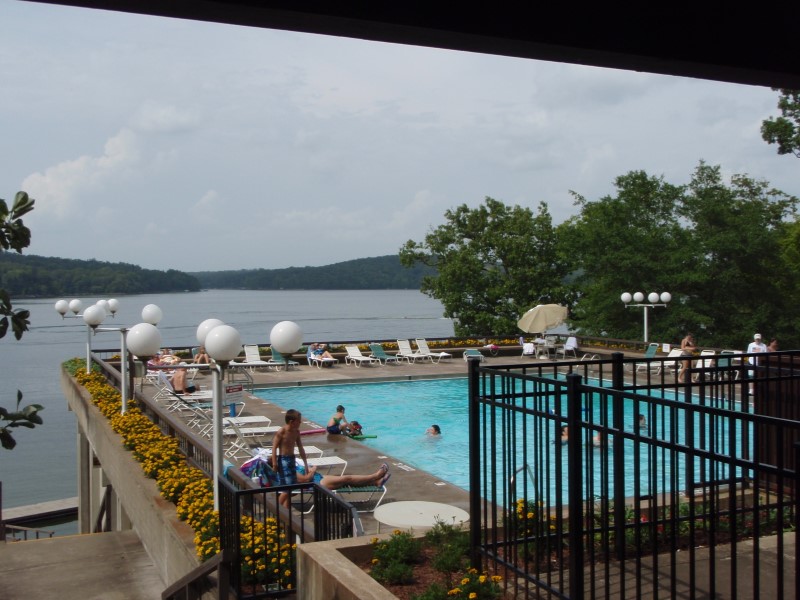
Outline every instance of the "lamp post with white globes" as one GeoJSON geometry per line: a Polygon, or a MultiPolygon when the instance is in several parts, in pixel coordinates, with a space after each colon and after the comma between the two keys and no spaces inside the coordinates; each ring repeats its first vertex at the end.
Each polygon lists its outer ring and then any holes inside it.
{"type": "Polygon", "coordinates": [[[242,349],[241,336],[237,330],[217,319],[207,319],[198,326],[197,333],[197,340],[200,345],[205,347],[206,351],[215,364],[215,370],[213,383],[212,424],[213,467],[214,493],[214,509],[219,511],[219,481],[223,471],[223,429],[222,424],[223,386],[225,370],[231,361],[239,355],[242,349]]]}
{"type": "Polygon", "coordinates": [[[85,309],[91,313],[88,322],[85,315],[86,310],[83,315],[79,313],[83,308],[83,303],[78,299],[72,299],[69,302],[63,299],[56,302],[54,308],[61,315],[62,319],[71,318],[83,318],[87,326],[87,349],[86,362],[87,374],[91,372],[91,346],[92,328],[100,324],[108,313],[114,318],[119,307],[119,303],[116,299],[100,300],[95,304],[85,309]],[[94,326],[89,324],[89,321],[94,321],[94,326]],[[102,310],[102,317],[100,312],[96,307],[102,310]],[[73,314],[67,314],[70,310],[73,314]]]}
{"type": "Polygon", "coordinates": [[[643,341],[648,343],[648,313],[649,309],[657,307],[666,307],[672,298],[670,292],[663,292],[660,294],[656,292],[649,293],[647,297],[647,302],[645,302],[645,295],[641,292],[637,292],[633,294],[626,292],[621,295],[621,299],[627,309],[629,307],[643,308],[644,312],[643,320],[644,322],[644,334],[643,341]],[[632,301],[636,303],[631,304],[632,301]]]}
{"type": "Polygon", "coordinates": [[[301,328],[295,323],[291,321],[283,321],[276,324],[272,329],[270,335],[270,344],[285,357],[287,372],[289,368],[289,355],[297,351],[302,344],[302,340],[303,334],[301,328]]]}

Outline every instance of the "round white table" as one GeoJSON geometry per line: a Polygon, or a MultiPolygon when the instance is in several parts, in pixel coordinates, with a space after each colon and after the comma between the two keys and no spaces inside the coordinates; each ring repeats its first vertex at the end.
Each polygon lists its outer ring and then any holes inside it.
{"type": "Polygon", "coordinates": [[[378,533],[382,524],[396,528],[405,529],[426,530],[432,528],[438,520],[450,524],[460,524],[469,521],[469,513],[457,507],[443,503],[424,501],[398,501],[382,505],[375,509],[373,515],[378,524],[378,533]]]}

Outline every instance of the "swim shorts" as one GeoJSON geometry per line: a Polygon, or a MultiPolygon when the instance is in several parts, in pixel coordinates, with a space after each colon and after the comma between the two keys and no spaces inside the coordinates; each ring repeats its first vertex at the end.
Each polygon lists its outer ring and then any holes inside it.
{"type": "Polygon", "coordinates": [[[278,457],[278,477],[280,485],[287,485],[296,484],[297,482],[296,460],[294,455],[288,456],[282,455],[278,457]]]}
{"type": "Polygon", "coordinates": [[[341,434],[341,430],[339,425],[335,424],[327,427],[327,432],[331,434],[341,434]]]}

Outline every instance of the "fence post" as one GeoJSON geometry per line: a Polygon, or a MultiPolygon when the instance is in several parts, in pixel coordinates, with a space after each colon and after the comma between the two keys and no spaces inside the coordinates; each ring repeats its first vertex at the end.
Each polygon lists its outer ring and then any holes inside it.
{"type": "MultiPolygon", "coordinates": [[[[624,437],[616,433],[613,437],[613,448],[614,452],[613,461],[614,483],[613,519],[614,527],[614,552],[618,560],[623,560],[625,556],[625,508],[624,504],[625,492],[624,437]]],[[[624,388],[624,375],[623,352],[614,352],[612,358],[612,426],[615,431],[621,432],[624,428],[624,400],[621,393],[624,388]]]]}
{"type": "MultiPolygon", "coordinates": [[[[795,451],[794,460],[794,471],[795,477],[794,500],[795,504],[794,511],[795,541],[795,549],[800,545],[800,442],[795,442],[794,447],[795,451]]],[[[795,598],[800,598],[800,579],[795,575],[795,598]]],[[[800,555],[795,551],[795,574],[800,571],[800,555]]]]}
{"type": "Polygon", "coordinates": [[[583,449],[582,410],[582,377],[577,374],[568,374],[567,378],[567,401],[568,405],[567,422],[569,428],[568,445],[568,497],[569,515],[568,519],[569,527],[568,539],[569,547],[569,597],[574,598],[583,598],[584,582],[583,512],[584,507],[582,481],[583,471],[583,464],[582,455],[583,449]]]}
{"type": "Polygon", "coordinates": [[[470,489],[469,494],[470,516],[470,561],[473,568],[481,569],[481,562],[479,549],[481,537],[482,518],[480,508],[481,491],[480,486],[480,462],[481,450],[479,446],[480,442],[480,409],[479,394],[480,384],[478,360],[468,360],[468,388],[469,406],[468,410],[469,462],[469,477],[470,489]]]}

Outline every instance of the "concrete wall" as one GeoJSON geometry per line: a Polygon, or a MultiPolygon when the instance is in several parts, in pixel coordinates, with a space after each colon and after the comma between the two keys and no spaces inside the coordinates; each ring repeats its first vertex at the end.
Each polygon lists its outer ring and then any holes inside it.
{"type": "MultiPolygon", "coordinates": [[[[92,403],[88,392],[62,370],[62,389],[71,411],[75,413],[79,430],[85,435],[94,455],[100,460],[104,476],[112,486],[126,516],[124,523],[128,522],[138,535],[143,545],[159,570],[165,587],[185,575],[200,564],[195,552],[194,533],[188,525],[177,518],[175,505],[161,498],[155,480],[145,477],[140,465],[122,445],[122,438],[111,429],[107,420],[92,403]]],[[[79,469],[88,467],[79,464],[79,469]]]]}
{"type": "Polygon", "coordinates": [[[353,560],[369,559],[372,555],[372,545],[369,537],[364,537],[303,544],[297,546],[298,600],[396,600],[397,597],[363,571],[353,560]]]}

